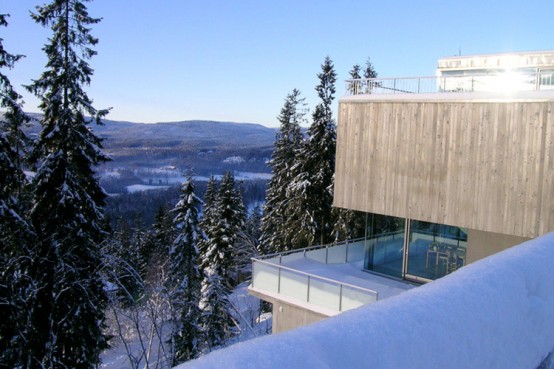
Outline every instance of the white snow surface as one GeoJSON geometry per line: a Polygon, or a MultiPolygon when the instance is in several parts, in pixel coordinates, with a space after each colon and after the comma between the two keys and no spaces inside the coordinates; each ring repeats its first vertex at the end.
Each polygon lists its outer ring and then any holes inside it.
{"type": "Polygon", "coordinates": [[[453,369],[464,368],[535,369],[554,348],[554,277],[551,270],[554,265],[554,233],[550,233],[469,265],[439,280],[382,301],[355,309],[317,323],[294,330],[245,342],[214,352],[199,359],[180,365],[178,369],[193,368],[357,368],[364,367],[384,369],[447,368],[453,369]]]}

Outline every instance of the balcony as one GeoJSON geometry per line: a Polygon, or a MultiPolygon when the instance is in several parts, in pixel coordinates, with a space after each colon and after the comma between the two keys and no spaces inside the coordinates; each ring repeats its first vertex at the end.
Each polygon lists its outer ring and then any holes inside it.
{"type": "Polygon", "coordinates": [[[374,94],[426,94],[452,92],[496,92],[519,91],[535,91],[554,90],[554,70],[549,69],[533,73],[514,73],[506,72],[488,75],[446,75],[427,77],[385,78],[361,79],[351,79],[346,81],[346,92],[348,96],[374,94]]]}
{"type": "Polygon", "coordinates": [[[256,294],[287,302],[329,316],[386,298],[393,296],[413,287],[411,284],[371,274],[362,270],[365,251],[365,241],[361,239],[336,244],[311,247],[252,259],[253,263],[252,284],[249,290],[256,294]]]}

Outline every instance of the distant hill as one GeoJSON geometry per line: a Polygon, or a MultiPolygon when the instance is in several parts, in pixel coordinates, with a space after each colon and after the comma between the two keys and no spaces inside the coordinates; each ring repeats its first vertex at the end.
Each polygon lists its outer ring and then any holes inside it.
{"type": "MultiPolygon", "coordinates": [[[[180,170],[193,169],[197,175],[219,174],[226,170],[233,170],[249,172],[270,172],[266,162],[271,155],[276,130],[258,124],[208,121],[191,121],[169,122],[150,124],[105,120],[103,126],[94,125],[91,127],[97,135],[103,138],[105,151],[114,161],[106,164],[106,168],[154,168],[173,166],[180,170]]],[[[29,129],[29,135],[37,136],[41,128],[36,121],[29,129]]]]}

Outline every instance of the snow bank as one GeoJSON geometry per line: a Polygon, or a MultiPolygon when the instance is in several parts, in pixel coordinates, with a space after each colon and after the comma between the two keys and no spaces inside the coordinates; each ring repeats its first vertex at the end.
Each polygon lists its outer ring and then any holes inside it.
{"type": "Polygon", "coordinates": [[[528,368],[535,369],[554,347],[554,232],[465,267],[437,281],[406,292],[398,296],[356,309],[318,323],[295,330],[238,344],[185,364],[177,368],[357,368],[361,367],[385,369],[426,368],[528,368]]]}

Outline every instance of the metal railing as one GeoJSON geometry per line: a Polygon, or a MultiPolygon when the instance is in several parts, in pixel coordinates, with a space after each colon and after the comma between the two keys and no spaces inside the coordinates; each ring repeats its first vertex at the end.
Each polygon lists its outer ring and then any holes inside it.
{"type": "Polygon", "coordinates": [[[299,270],[284,265],[281,263],[306,258],[326,264],[337,264],[339,259],[344,263],[351,262],[356,259],[363,258],[363,239],[338,244],[324,245],[289,251],[284,253],[269,255],[259,258],[252,258],[252,283],[251,288],[264,292],[277,294],[326,308],[336,312],[352,309],[378,300],[378,292],[368,289],[299,270]]]}
{"type": "Polygon", "coordinates": [[[543,90],[554,90],[554,70],[546,70],[528,74],[508,74],[508,73],[493,75],[471,75],[449,76],[415,77],[391,78],[351,79],[346,81],[346,95],[373,94],[391,94],[408,93],[412,94],[429,93],[460,92],[495,91],[520,91],[543,90]]]}
{"type": "Polygon", "coordinates": [[[359,253],[360,249],[363,249],[363,242],[365,238],[359,238],[345,241],[313,246],[299,249],[292,249],[287,251],[259,256],[253,259],[259,260],[278,259],[279,265],[284,261],[288,261],[300,258],[301,257],[306,257],[328,264],[345,263],[355,261],[364,257],[359,253]]]}

